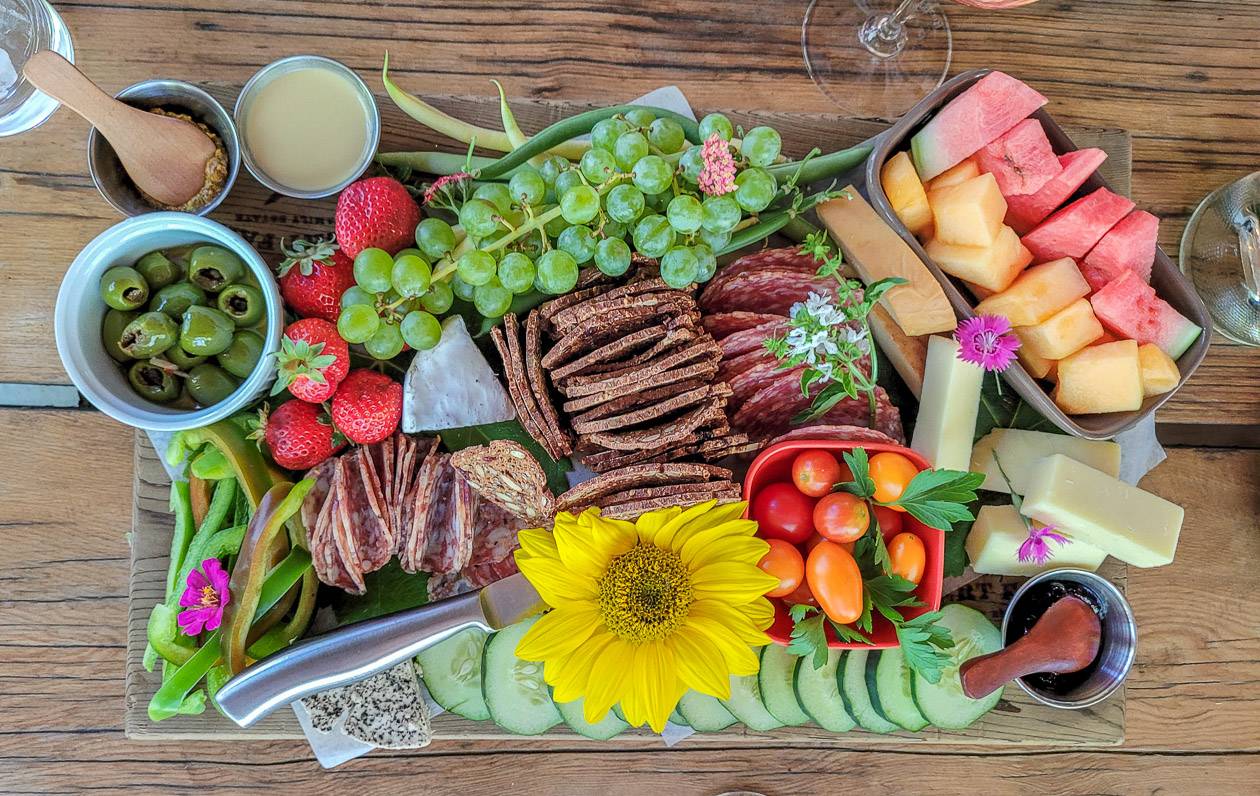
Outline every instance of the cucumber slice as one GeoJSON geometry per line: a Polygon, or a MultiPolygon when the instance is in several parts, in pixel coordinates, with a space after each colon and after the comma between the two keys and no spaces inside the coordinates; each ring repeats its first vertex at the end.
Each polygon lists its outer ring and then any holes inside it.
{"type": "Polygon", "coordinates": [[[619,703],[613,705],[612,711],[617,718],[625,722],[625,716],[623,711],[619,703]]]}
{"type": "Polygon", "coordinates": [[[762,700],[769,712],[783,725],[795,726],[807,723],[811,719],[797,700],[794,688],[794,672],[799,658],[787,651],[786,647],[778,644],[771,644],[763,648],[758,678],[762,700]]]}
{"type": "Polygon", "coordinates": [[[712,696],[688,690],[679,701],[678,710],[688,725],[698,732],[715,732],[723,730],[736,722],[736,718],[722,704],[718,699],[712,696]]]}
{"type": "Polygon", "coordinates": [[[839,689],[838,670],[843,654],[841,650],[829,649],[827,659],[822,667],[814,668],[812,656],[799,657],[794,674],[794,687],[797,699],[817,725],[832,732],[847,732],[857,725],[846,709],[839,689]]]}
{"type": "Polygon", "coordinates": [[[869,731],[883,734],[897,731],[900,727],[893,723],[880,713],[873,701],[874,687],[868,686],[866,671],[870,650],[850,650],[844,655],[840,668],[840,688],[847,709],[860,726],[869,731]]]}
{"type": "Polygon", "coordinates": [[[539,735],[562,721],[562,717],[551,698],[543,677],[543,663],[519,660],[514,651],[530,626],[536,621],[535,617],[499,631],[486,643],[482,671],[482,689],[490,715],[497,725],[510,732],[523,735],[539,735]]]}
{"type": "Polygon", "coordinates": [[[610,710],[598,723],[592,724],[585,719],[584,712],[584,697],[574,701],[565,703],[556,703],[556,707],[567,726],[581,736],[595,740],[607,740],[615,737],[629,727],[627,723],[618,717],[610,710]]]}
{"type": "Polygon", "coordinates": [[[484,720],[491,717],[482,693],[482,661],[487,635],[481,628],[469,628],[418,654],[416,658],[426,687],[433,699],[445,710],[473,720],[484,720]]]}
{"type": "Polygon", "coordinates": [[[914,733],[928,726],[928,722],[914,703],[912,683],[913,674],[906,662],[902,650],[898,647],[880,651],[875,669],[876,694],[879,702],[879,708],[891,721],[914,733]]]}
{"type": "Polygon", "coordinates": [[[676,706],[668,718],[669,722],[675,725],[685,727],[690,727],[690,725],[680,711],[678,706],[676,706]]]}
{"type": "Polygon", "coordinates": [[[729,698],[721,701],[724,707],[746,726],[755,731],[764,732],[781,727],[782,723],[767,710],[762,699],[757,675],[731,676],[731,694],[729,698]]]}
{"type": "Polygon", "coordinates": [[[962,663],[971,658],[998,651],[1002,646],[1001,633],[985,615],[960,603],[944,606],[939,625],[949,628],[955,646],[945,651],[952,657],[944,670],[938,683],[932,684],[916,672],[913,679],[913,698],[921,713],[929,722],[943,729],[964,729],[994,707],[1002,697],[1003,688],[979,700],[972,700],[963,693],[958,672],[962,663]]]}

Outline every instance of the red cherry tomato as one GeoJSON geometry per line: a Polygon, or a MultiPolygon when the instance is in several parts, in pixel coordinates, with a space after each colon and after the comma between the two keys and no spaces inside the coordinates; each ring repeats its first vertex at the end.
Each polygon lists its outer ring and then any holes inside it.
{"type": "MultiPolygon", "coordinates": [[[[897,500],[917,473],[918,469],[913,462],[902,454],[891,452],[880,452],[869,458],[869,474],[875,485],[874,497],[877,502],[886,503],[897,500]]],[[[893,511],[904,512],[904,508],[892,506],[893,511]]]]}
{"type": "Polygon", "coordinates": [[[818,602],[814,597],[807,582],[803,579],[801,583],[795,591],[783,597],[783,601],[789,604],[804,604],[814,606],[818,606],[818,602]]]}
{"type": "Polygon", "coordinates": [[[769,539],[782,539],[793,544],[799,544],[805,541],[813,531],[812,516],[815,499],[802,494],[793,484],[780,482],[768,485],[752,498],[750,517],[758,522],[760,536],[769,539]]]}
{"type": "Polygon", "coordinates": [[[870,511],[865,501],[851,494],[844,492],[835,492],[822,497],[815,506],[812,514],[814,526],[818,533],[829,541],[840,543],[854,541],[865,535],[870,523],[870,511]]]}
{"type": "Polygon", "coordinates": [[[824,450],[808,450],[796,455],[792,465],[792,479],[796,486],[802,493],[814,497],[821,497],[830,493],[841,476],[841,466],[832,454],[824,450]]]}
{"type": "Polygon", "coordinates": [[[879,506],[874,506],[873,511],[874,515],[878,522],[880,530],[886,539],[891,534],[895,534],[902,531],[904,524],[903,520],[904,514],[889,507],[879,506]]]}
{"type": "MultiPolygon", "coordinates": [[[[816,533],[805,542],[806,554],[821,542],[828,541],[821,535],[816,533]]],[[[844,542],[838,544],[852,554],[855,546],[855,542],[844,542]]]]}
{"type": "Polygon", "coordinates": [[[766,593],[766,597],[783,597],[791,594],[799,588],[804,579],[804,561],[801,554],[793,544],[780,539],[769,539],[770,549],[758,563],[760,569],[779,579],[779,586],[766,593]]]}
{"type": "Polygon", "coordinates": [[[806,562],[806,579],[812,593],[828,618],[839,624],[848,624],[861,617],[863,606],[863,585],[860,570],[853,556],[839,545],[825,540],[817,545],[810,553],[806,562]]]}
{"type": "Polygon", "coordinates": [[[888,548],[892,573],[898,575],[915,584],[919,584],[924,574],[926,561],[926,553],[924,543],[916,534],[909,532],[904,532],[896,535],[888,543],[888,548]]]}

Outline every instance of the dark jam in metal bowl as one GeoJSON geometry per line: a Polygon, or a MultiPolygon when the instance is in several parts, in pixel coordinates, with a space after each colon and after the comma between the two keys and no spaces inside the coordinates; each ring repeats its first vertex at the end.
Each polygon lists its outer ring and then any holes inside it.
{"type": "MultiPolygon", "coordinates": [[[[1021,596],[1008,623],[1005,644],[1009,646],[1028,633],[1049,607],[1063,597],[1072,596],[1079,598],[1089,606],[1099,618],[1102,633],[1099,646],[1100,654],[1106,645],[1106,603],[1083,584],[1059,580],[1050,580],[1035,585],[1021,596]]],[[[1079,671],[1065,674],[1035,673],[1022,678],[1027,685],[1037,690],[1060,695],[1066,694],[1086,682],[1097,668],[1099,660],[1098,655],[1090,664],[1079,671]]]]}

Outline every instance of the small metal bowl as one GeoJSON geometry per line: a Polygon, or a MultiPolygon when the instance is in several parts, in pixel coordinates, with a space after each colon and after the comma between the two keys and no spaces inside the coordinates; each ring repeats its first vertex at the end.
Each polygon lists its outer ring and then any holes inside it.
{"type": "MultiPolygon", "coordinates": [[[[223,106],[201,88],[182,81],[159,79],[140,82],[121,90],[115,97],[129,105],[145,110],[159,107],[169,111],[185,113],[213,130],[219,137],[228,156],[228,173],[222,189],[212,201],[193,212],[203,216],[215,209],[229,193],[237,177],[240,166],[240,148],[235,124],[223,106]]],[[[122,214],[129,217],[160,211],[145,200],[123,168],[112,146],[92,127],[88,140],[88,165],[93,182],[103,197],[122,214]]]]}
{"type": "Polygon", "coordinates": [[[1023,677],[1015,679],[1019,687],[1037,701],[1052,707],[1067,709],[1081,709],[1093,706],[1103,701],[1122,685],[1130,670],[1135,657],[1137,639],[1136,624],[1130,606],[1121,592],[1105,578],[1085,570],[1064,568],[1044,572],[1029,579],[1015,593],[1006,609],[1002,626],[1002,636],[1007,646],[1017,640],[1008,636],[1008,626],[1022,597],[1033,587],[1046,581],[1065,581],[1083,586],[1103,604],[1105,614],[1102,619],[1102,638],[1096,669],[1087,680],[1066,694],[1048,692],[1029,685],[1023,677]]]}

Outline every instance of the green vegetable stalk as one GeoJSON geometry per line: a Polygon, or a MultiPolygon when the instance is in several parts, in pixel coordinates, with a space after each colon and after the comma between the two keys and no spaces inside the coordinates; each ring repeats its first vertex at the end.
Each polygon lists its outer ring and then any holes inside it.
{"type": "Polygon", "coordinates": [[[213,445],[227,460],[251,506],[257,506],[262,497],[279,478],[256,445],[249,439],[241,425],[230,420],[222,420],[204,427],[183,431],[174,437],[166,453],[167,462],[177,466],[190,452],[200,450],[205,444],[213,445]]]}
{"type": "Polygon", "coordinates": [[[768,167],[767,170],[777,181],[782,182],[797,174],[795,185],[806,185],[836,176],[857,166],[867,159],[873,148],[865,143],[853,147],[824,155],[820,155],[800,161],[785,162],[768,167]]]}

